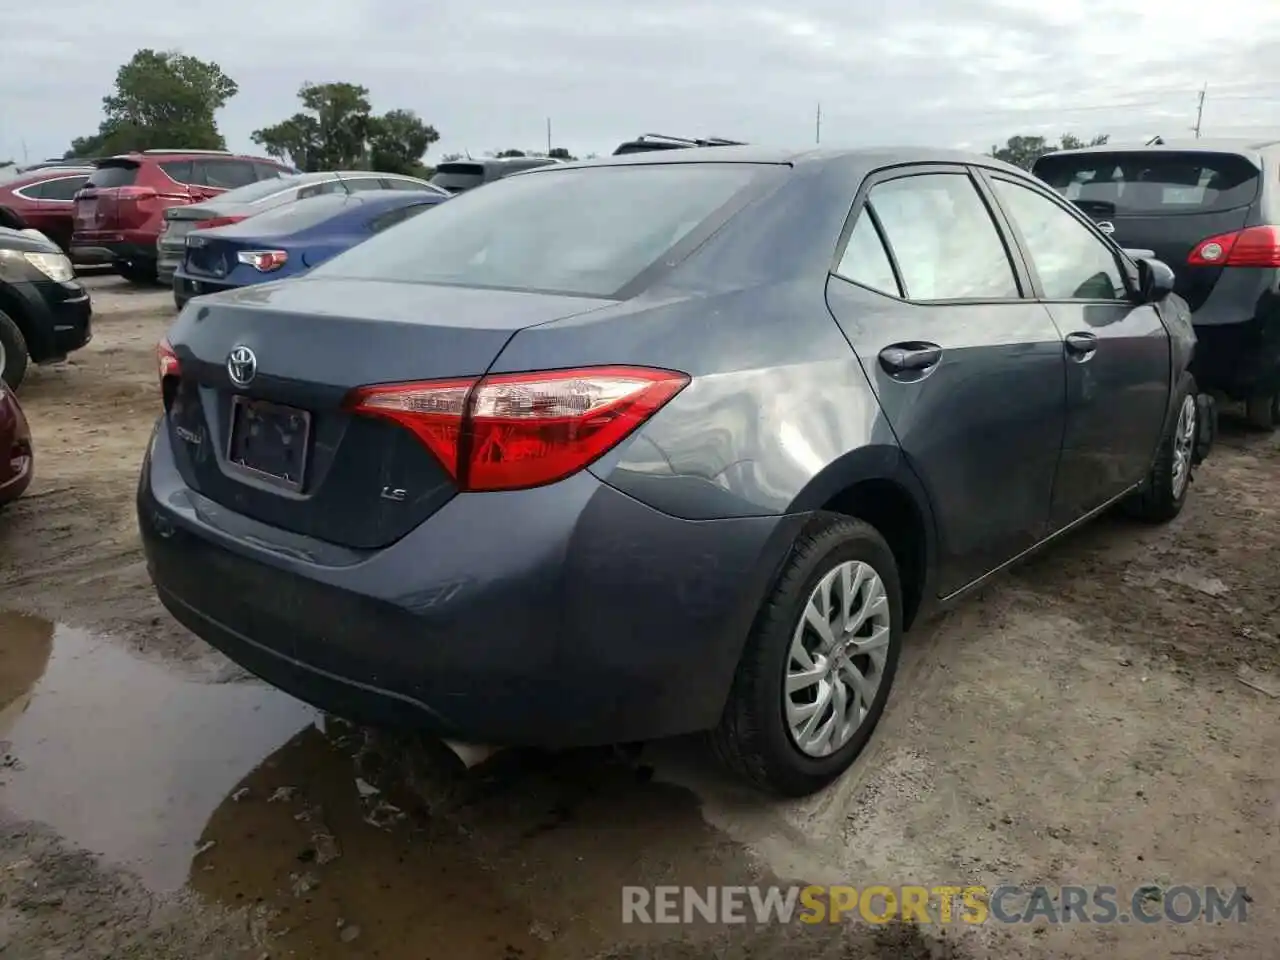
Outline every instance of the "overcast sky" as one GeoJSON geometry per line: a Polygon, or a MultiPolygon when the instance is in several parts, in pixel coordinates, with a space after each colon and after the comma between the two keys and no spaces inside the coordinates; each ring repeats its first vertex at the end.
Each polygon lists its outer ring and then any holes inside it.
{"type": "Polygon", "coordinates": [[[1115,139],[1183,135],[1194,121],[1198,89],[1209,81],[1203,128],[1208,135],[1280,134],[1280,2],[1261,0],[903,0],[892,6],[845,0],[449,0],[314,0],[294,5],[235,0],[190,7],[139,0],[21,0],[5,9],[0,60],[0,160],[60,156],[73,137],[94,132],[116,69],[140,46],[178,50],[218,62],[241,87],[218,120],[231,148],[250,149],[250,131],[296,112],[296,89],[305,81],[354,81],[370,87],[375,109],[412,108],[442,133],[428,160],[447,152],[546,148],[546,118],[551,117],[553,143],[577,153],[606,152],[639,132],[725,136],[773,145],[813,144],[817,103],[822,106],[822,144],[931,143],[986,149],[1013,134],[1111,133],[1115,139]]]}

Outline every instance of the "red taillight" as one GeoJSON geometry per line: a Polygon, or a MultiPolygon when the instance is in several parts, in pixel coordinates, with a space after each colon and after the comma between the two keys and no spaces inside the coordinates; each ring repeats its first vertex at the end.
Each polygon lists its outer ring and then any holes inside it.
{"type": "Polygon", "coordinates": [[[1199,242],[1192,251],[1187,260],[1188,265],[1272,268],[1280,268],[1280,227],[1267,225],[1247,228],[1241,231],[1212,236],[1199,242]]]}
{"type": "Polygon", "coordinates": [[[177,356],[167,338],[162,338],[157,345],[156,352],[158,375],[162,384],[169,376],[180,376],[180,364],[177,356]]]}
{"type": "Polygon", "coordinates": [[[350,412],[388,419],[410,430],[441,462],[464,491],[517,490],[555,482],[578,472],[627,437],[685,387],[690,378],[681,372],[635,367],[596,367],[532,373],[493,375],[477,378],[366,387],[353,391],[346,402],[350,412]]]}
{"type": "Polygon", "coordinates": [[[245,219],[245,216],[220,216],[197,222],[192,229],[208,229],[235,224],[245,219]]]}
{"type": "Polygon", "coordinates": [[[260,250],[256,251],[241,251],[237,253],[237,259],[239,263],[249,265],[261,272],[271,272],[284,266],[288,260],[288,252],[283,250],[260,250]]]}

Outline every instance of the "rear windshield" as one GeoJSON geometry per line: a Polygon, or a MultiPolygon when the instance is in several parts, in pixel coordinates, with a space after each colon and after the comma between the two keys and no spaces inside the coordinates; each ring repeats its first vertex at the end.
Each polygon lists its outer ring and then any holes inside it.
{"type": "Polygon", "coordinates": [[[86,186],[93,188],[113,188],[133,185],[136,181],[139,165],[130,161],[111,161],[102,164],[90,175],[86,186]]]}
{"type": "Polygon", "coordinates": [[[335,216],[349,204],[357,201],[345,194],[326,194],[294,201],[253,216],[229,228],[223,228],[225,232],[241,233],[254,236],[290,234],[316,226],[335,216]]]}
{"type": "Polygon", "coordinates": [[[550,169],[505,178],[441,204],[429,217],[416,217],[351,249],[324,265],[322,275],[542,291],[606,297],[616,294],[746,186],[763,168],[750,164],[667,164],[550,169]]]}
{"type": "Polygon", "coordinates": [[[1044,157],[1035,164],[1034,173],[1063,195],[1087,211],[1107,215],[1149,215],[1217,212],[1251,204],[1258,194],[1259,172],[1246,158],[1237,155],[1200,152],[1158,152],[1089,153],[1044,157]]]}
{"type": "Polygon", "coordinates": [[[485,169],[482,163],[458,163],[450,162],[439,165],[429,183],[451,192],[467,190],[484,183],[485,169]]]}

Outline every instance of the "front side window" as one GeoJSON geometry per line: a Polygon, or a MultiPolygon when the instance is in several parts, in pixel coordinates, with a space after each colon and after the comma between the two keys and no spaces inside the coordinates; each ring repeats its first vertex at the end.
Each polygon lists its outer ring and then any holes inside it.
{"type": "Polygon", "coordinates": [[[940,173],[910,176],[883,182],[872,188],[868,201],[878,218],[898,265],[906,298],[918,301],[969,299],[984,300],[1017,299],[1020,295],[1016,277],[1004,244],[986,205],[969,176],[963,173],[940,173]]]}
{"type": "Polygon", "coordinates": [[[1088,299],[1097,300],[1125,299],[1129,293],[1114,251],[1073,215],[1054,201],[1032,189],[1000,178],[993,178],[995,192],[1022,235],[1048,300],[1088,299]]]}

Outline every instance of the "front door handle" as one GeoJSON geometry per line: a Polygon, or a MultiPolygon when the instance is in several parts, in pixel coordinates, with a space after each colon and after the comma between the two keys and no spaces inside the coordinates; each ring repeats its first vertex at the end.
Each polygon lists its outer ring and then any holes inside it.
{"type": "Polygon", "coordinates": [[[941,360],[942,348],[936,344],[921,342],[913,342],[893,345],[882,350],[879,355],[880,364],[889,374],[896,374],[912,372],[920,373],[929,370],[941,360]]]}
{"type": "Polygon", "coordinates": [[[1098,338],[1095,334],[1084,332],[1075,332],[1065,336],[1065,346],[1068,356],[1075,361],[1083,363],[1090,359],[1096,351],[1098,344],[1098,338]]]}

